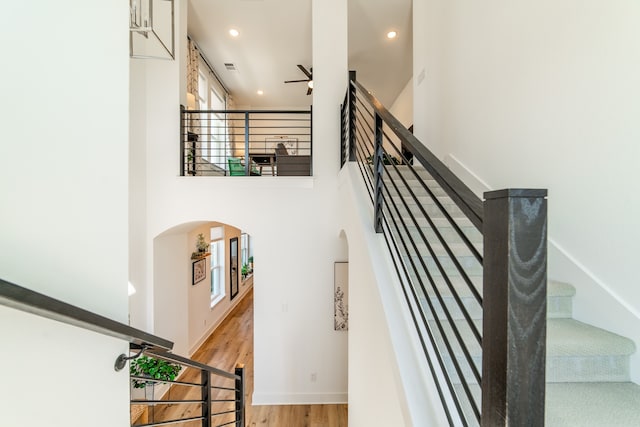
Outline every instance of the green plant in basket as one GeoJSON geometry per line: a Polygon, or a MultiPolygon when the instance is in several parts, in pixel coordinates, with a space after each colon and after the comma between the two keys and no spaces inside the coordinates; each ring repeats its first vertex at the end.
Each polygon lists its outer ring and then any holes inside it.
{"type": "MultiPolygon", "coordinates": [[[[130,362],[130,374],[133,376],[146,377],[164,381],[174,381],[181,369],[181,366],[168,362],[162,359],[158,359],[146,356],[142,356],[130,362]]],[[[134,388],[145,388],[147,384],[146,380],[134,379],[133,382],[134,388]]]]}

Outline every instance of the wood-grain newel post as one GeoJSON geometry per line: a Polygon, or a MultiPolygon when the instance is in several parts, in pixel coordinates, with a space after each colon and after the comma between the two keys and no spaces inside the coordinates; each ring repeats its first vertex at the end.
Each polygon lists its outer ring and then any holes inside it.
{"type": "Polygon", "coordinates": [[[508,189],[485,193],[483,230],[484,238],[483,322],[482,359],[482,427],[511,426],[544,426],[545,402],[546,315],[547,287],[547,190],[533,189],[508,189]]]}

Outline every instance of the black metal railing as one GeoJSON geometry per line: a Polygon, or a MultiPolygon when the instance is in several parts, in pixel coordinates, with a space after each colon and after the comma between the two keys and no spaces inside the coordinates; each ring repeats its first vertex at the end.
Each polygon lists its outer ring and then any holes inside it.
{"type": "Polygon", "coordinates": [[[129,342],[135,356],[118,355],[113,366],[118,372],[126,367],[127,362],[144,355],[179,365],[185,369],[176,382],[142,376],[130,375],[131,382],[145,382],[145,388],[156,389],[150,384],[161,383],[169,383],[157,392],[153,392],[144,399],[139,399],[131,396],[132,414],[137,413],[131,425],[148,427],[181,423],[188,426],[198,425],[204,427],[232,425],[236,427],[245,427],[244,368],[238,365],[233,373],[228,372],[170,353],[173,346],[172,342],[124,324],[4,280],[0,278],[0,304],[129,342]],[[167,415],[176,414],[170,410],[177,405],[187,407],[171,419],[166,419],[167,415]],[[194,407],[200,412],[194,414],[194,407]],[[141,408],[139,412],[134,408],[141,408]]]}
{"type": "Polygon", "coordinates": [[[47,318],[120,339],[135,345],[142,346],[152,349],[169,350],[173,349],[173,343],[170,341],[86,310],[4,280],[0,278],[0,304],[47,318]]]}
{"type": "Polygon", "coordinates": [[[132,427],[149,427],[173,424],[181,424],[214,427],[230,426],[245,427],[245,415],[244,366],[237,365],[234,372],[227,372],[168,352],[140,349],[136,346],[132,346],[131,351],[136,354],[131,357],[147,357],[166,362],[172,366],[179,367],[180,373],[176,379],[161,378],[157,379],[142,375],[131,375],[132,391],[131,405],[132,427]]]}
{"type": "Polygon", "coordinates": [[[312,159],[311,110],[302,111],[298,110],[187,110],[181,107],[180,176],[312,176],[312,159]]]}
{"type": "Polygon", "coordinates": [[[373,228],[384,235],[428,364],[450,425],[544,425],[544,375],[546,315],[546,190],[505,190],[486,193],[484,203],[358,82],[352,71],[348,89],[341,107],[341,162],[354,161],[359,168],[373,206],[373,228]]]}

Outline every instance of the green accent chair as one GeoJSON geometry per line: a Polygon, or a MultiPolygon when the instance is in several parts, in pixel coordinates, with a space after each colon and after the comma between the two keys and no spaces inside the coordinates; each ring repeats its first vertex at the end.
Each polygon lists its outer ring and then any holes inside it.
{"type": "MultiPolygon", "coordinates": [[[[231,157],[228,158],[229,174],[231,176],[245,176],[245,169],[242,163],[240,158],[231,157]]],[[[252,163],[251,168],[250,175],[255,176],[260,176],[261,174],[257,169],[252,163]]]]}

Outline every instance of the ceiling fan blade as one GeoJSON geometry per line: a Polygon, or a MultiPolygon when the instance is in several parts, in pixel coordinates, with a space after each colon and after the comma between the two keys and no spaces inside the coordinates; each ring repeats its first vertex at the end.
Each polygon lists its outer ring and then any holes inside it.
{"type": "Polygon", "coordinates": [[[312,79],[312,74],[303,66],[299,64],[298,63],[298,68],[310,79],[312,79]]]}
{"type": "Polygon", "coordinates": [[[313,89],[309,87],[308,87],[307,91],[307,95],[311,95],[313,89]]]}
{"type": "Polygon", "coordinates": [[[310,81],[307,79],[303,79],[305,80],[291,80],[283,82],[285,83],[291,83],[302,82],[306,82],[310,81]]]}

